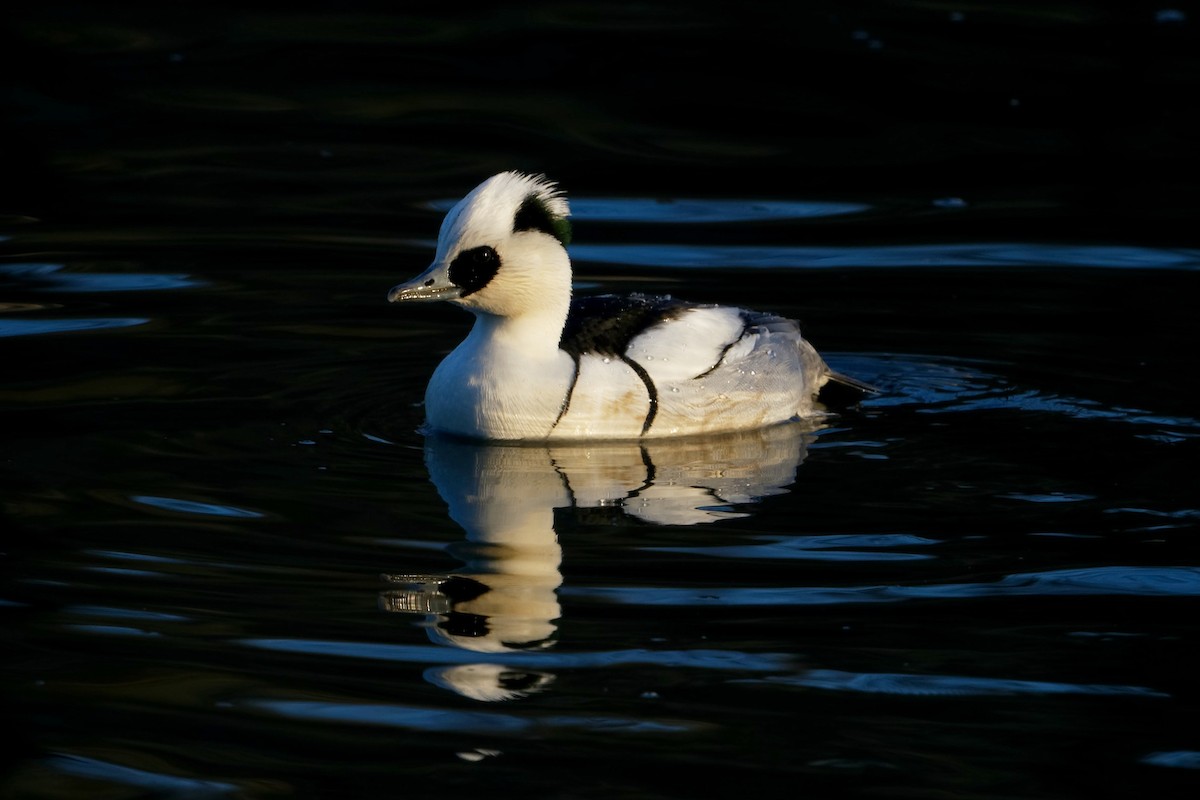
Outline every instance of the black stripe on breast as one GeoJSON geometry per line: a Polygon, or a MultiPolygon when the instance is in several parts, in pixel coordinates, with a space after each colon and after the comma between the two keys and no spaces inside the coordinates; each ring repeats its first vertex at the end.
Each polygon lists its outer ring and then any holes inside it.
{"type": "Polygon", "coordinates": [[[704,378],[716,370],[722,363],[729,350],[751,331],[754,326],[749,314],[744,311],[740,314],[743,321],[743,326],[740,333],[723,347],[717,358],[710,368],[694,376],[692,380],[704,378]]]}
{"type": "Polygon", "coordinates": [[[581,368],[579,355],[572,354],[572,358],[574,363],[574,373],[557,416],[552,426],[552,430],[556,427],[567,412],[569,408],[571,399],[579,378],[581,368]]]}
{"type": "MultiPolygon", "coordinates": [[[[658,404],[657,390],[651,378],[642,366],[625,355],[620,355],[620,360],[629,366],[642,381],[647,388],[649,408],[641,430],[642,436],[648,431],[656,416],[658,404]]],[[[580,356],[573,355],[575,370],[559,412],[550,429],[555,429],[569,409],[571,399],[578,381],[580,373],[580,356]]]]}
{"type": "Polygon", "coordinates": [[[640,364],[623,354],[619,358],[630,367],[644,383],[648,392],[648,411],[643,424],[641,434],[645,435],[650,428],[656,416],[658,408],[658,401],[657,390],[646,370],[640,364]]]}
{"type": "Polygon", "coordinates": [[[578,365],[580,356],[591,354],[618,358],[631,368],[647,388],[649,408],[642,427],[642,435],[648,432],[658,412],[658,394],[657,389],[645,368],[628,356],[626,350],[633,339],[656,324],[676,319],[683,313],[697,305],[665,296],[651,296],[635,293],[627,296],[603,295],[573,299],[559,347],[573,357],[578,365]]]}

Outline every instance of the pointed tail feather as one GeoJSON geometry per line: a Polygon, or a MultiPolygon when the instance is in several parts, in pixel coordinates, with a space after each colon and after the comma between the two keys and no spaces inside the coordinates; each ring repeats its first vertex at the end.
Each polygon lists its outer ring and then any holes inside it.
{"type": "Polygon", "coordinates": [[[864,382],[833,370],[828,370],[828,380],[820,390],[818,396],[819,401],[829,406],[842,407],[851,406],[862,400],[864,396],[879,393],[879,389],[864,382]]]}

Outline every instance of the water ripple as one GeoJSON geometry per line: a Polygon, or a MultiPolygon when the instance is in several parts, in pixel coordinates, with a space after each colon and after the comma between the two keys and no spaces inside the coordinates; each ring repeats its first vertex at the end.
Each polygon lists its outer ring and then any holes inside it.
{"type": "Polygon", "coordinates": [[[1132,595],[1149,597],[1156,596],[1200,596],[1200,567],[1139,567],[1107,566],[1094,568],[1068,569],[1008,576],[996,584],[964,584],[939,587],[905,587],[911,597],[967,597],[1045,595],[1132,595]]]}
{"type": "Polygon", "coordinates": [[[1088,695],[1166,697],[1170,695],[1145,687],[1096,684],[1082,684],[946,675],[926,675],[883,673],[858,673],[833,670],[811,670],[796,676],[778,676],[740,681],[746,683],[765,683],[852,692],[914,696],[1007,696],[1030,695],[1088,695]]]}
{"type": "Polygon", "coordinates": [[[571,200],[572,215],[587,221],[646,223],[671,223],[698,224],[720,222],[743,222],[802,219],[846,215],[865,212],[872,208],[868,204],[841,202],[748,200],[726,199],[688,199],[684,198],[660,200],[645,198],[581,198],[571,200]]]}
{"type": "Polygon", "coordinates": [[[139,326],[151,321],[147,318],[76,318],[72,319],[0,319],[0,337],[12,337],[95,330],[139,326]]]}
{"type": "Polygon", "coordinates": [[[1006,377],[988,370],[995,365],[958,358],[878,353],[831,353],[828,360],[839,370],[856,376],[881,388],[883,393],[866,400],[866,406],[875,409],[910,407],[924,415],[1002,410],[1063,415],[1073,419],[1123,422],[1159,430],[1144,435],[1168,443],[1184,441],[1200,436],[1200,420],[1193,417],[1158,414],[1141,408],[1108,405],[1095,400],[1045,392],[1013,385],[1006,377]]]}
{"type": "Polygon", "coordinates": [[[136,502],[161,509],[186,514],[240,518],[261,518],[266,515],[258,512],[227,505],[204,502],[185,500],[177,498],[136,495],[129,498],[136,502]]]}
{"type": "Polygon", "coordinates": [[[1200,249],[1036,243],[975,243],[970,244],[946,244],[818,247],[656,244],[578,244],[571,247],[572,258],[577,261],[648,267],[701,269],[756,268],[796,268],[813,269],[834,268],[1063,267],[1125,269],[1200,270],[1200,249]]]}
{"type": "Polygon", "coordinates": [[[615,587],[563,588],[561,594],[631,605],[669,606],[719,605],[724,606],[752,606],[823,605],[894,602],[923,599],[961,599],[991,597],[1112,595],[1152,597],[1183,597],[1200,596],[1200,567],[1121,567],[1113,566],[1009,575],[994,583],[976,583],[906,586],[823,587],[778,587],[766,588],[732,587],[673,589],[650,587],[615,587]]]}
{"type": "Polygon", "coordinates": [[[161,637],[162,633],[126,626],[85,624],[72,624],[63,627],[71,630],[84,633],[112,636],[130,636],[156,638],[161,637]]]}
{"type": "MultiPolygon", "coordinates": [[[[572,218],[588,221],[665,224],[700,224],[724,222],[744,222],[803,219],[855,214],[870,210],[872,206],[861,203],[818,201],[733,199],[727,198],[677,198],[663,199],[625,197],[621,198],[571,198],[572,218]]],[[[443,199],[426,204],[429,209],[444,213],[457,203],[459,199],[443,199]]]]}
{"type": "Polygon", "coordinates": [[[1166,751],[1150,753],[1141,759],[1142,763],[1154,766],[1200,770],[1200,752],[1183,750],[1179,751],[1166,751]]]}
{"type": "Polygon", "coordinates": [[[483,734],[497,734],[523,732],[532,727],[532,721],[521,716],[490,711],[469,711],[430,707],[407,706],[396,704],[374,704],[337,702],[270,700],[256,700],[245,703],[247,707],[289,718],[312,721],[385,726],[435,732],[466,731],[483,734]]]}
{"type": "Polygon", "coordinates": [[[177,558],[167,557],[159,555],[155,555],[123,551],[101,550],[92,549],[84,552],[100,557],[118,560],[140,561],[164,564],[183,564],[187,562],[177,558]]]}
{"type": "Polygon", "coordinates": [[[931,555],[914,553],[876,552],[874,548],[938,545],[940,541],[908,534],[851,535],[779,536],[758,537],[765,543],[759,544],[707,547],[653,547],[641,548],[647,551],[685,553],[704,556],[749,559],[791,559],[845,561],[890,561],[931,559],[931,555]],[[870,550],[842,550],[834,548],[866,548],[870,550]]]}
{"type": "Polygon", "coordinates": [[[186,274],[143,273],[65,272],[65,265],[49,263],[0,264],[0,274],[30,282],[43,291],[54,292],[78,292],[82,293],[167,290],[200,286],[205,283],[186,274]]]}
{"type": "Polygon", "coordinates": [[[693,730],[697,726],[685,723],[654,721],[615,716],[563,715],[536,717],[490,711],[470,711],[396,704],[274,700],[256,700],[245,703],[248,707],[293,719],[313,721],[390,727],[441,733],[448,732],[463,732],[493,735],[523,733],[539,728],[576,729],[591,732],[599,730],[624,733],[669,733],[693,730]]]}
{"type": "Polygon", "coordinates": [[[61,613],[81,616],[113,618],[140,620],[150,622],[181,622],[188,621],[188,617],[170,613],[156,612],[141,608],[137,609],[97,606],[71,606],[63,608],[61,613]]]}
{"type": "Polygon", "coordinates": [[[75,755],[59,754],[48,758],[46,762],[51,769],[61,773],[140,789],[156,793],[156,796],[171,797],[206,797],[235,794],[240,789],[234,784],[216,781],[187,778],[139,769],[97,759],[75,755]]]}
{"type": "MultiPolygon", "coordinates": [[[[489,653],[488,658],[504,665],[543,668],[603,668],[628,665],[654,665],[678,668],[755,671],[772,671],[789,667],[794,659],[787,654],[769,653],[748,653],[718,650],[662,651],[633,649],[629,650],[584,653],[518,652],[489,653]]],[[[303,639],[241,639],[245,646],[281,652],[302,653],[310,655],[346,657],[408,663],[478,663],[478,653],[428,646],[303,639]]]]}

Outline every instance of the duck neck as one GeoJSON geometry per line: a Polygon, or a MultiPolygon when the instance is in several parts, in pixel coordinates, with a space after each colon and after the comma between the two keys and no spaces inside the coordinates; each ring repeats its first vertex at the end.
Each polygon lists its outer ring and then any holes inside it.
{"type": "Polygon", "coordinates": [[[536,360],[549,360],[557,357],[560,352],[559,346],[569,306],[569,296],[560,306],[542,307],[536,312],[529,312],[514,316],[501,316],[479,311],[475,312],[476,320],[468,337],[476,347],[499,350],[520,355],[523,359],[536,360]]]}

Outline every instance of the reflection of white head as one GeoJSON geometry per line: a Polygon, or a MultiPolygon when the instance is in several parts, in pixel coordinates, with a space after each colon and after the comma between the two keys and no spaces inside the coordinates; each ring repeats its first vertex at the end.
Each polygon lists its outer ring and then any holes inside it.
{"type": "Polygon", "coordinates": [[[495,664],[480,663],[428,669],[424,674],[425,679],[437,686],[448,689],[468,698],[487,702],[517,699],[541,691],[554,679],[554,675],[511,668],[495,664]]]}
{"type": "Polygon", "coordinates": [[[556,591],[561,582],[561,550],[553,525],[554,508],[569,505],[569,495],[561,477],[550,464],[544,447],[488,446],[432,438],[427,441],[426,460],[434,483],[449,506],[450,516],[466,530],[468,543],[453,550],[466,561],[465,567],[438,589],[450,599],[451,613],[442,615],[428,631],[433,640],[480,652],[492,652],[548,646],[556,629],[554,622],[561,614],[556,591]]]}
{"type": "Polygon", "coordinates": [[[494,572],[467,576],[463,573],[456,574],[440,585],[438,591],[449,599],[449,612],[440,614],[426,628],[431,641],[477,652],[496,653],[517,650],[536,650],[551,646],[556,629],[554,622],[561,614],[555,590],[561,582],[556,569],[553,580],[494,572]]]}

